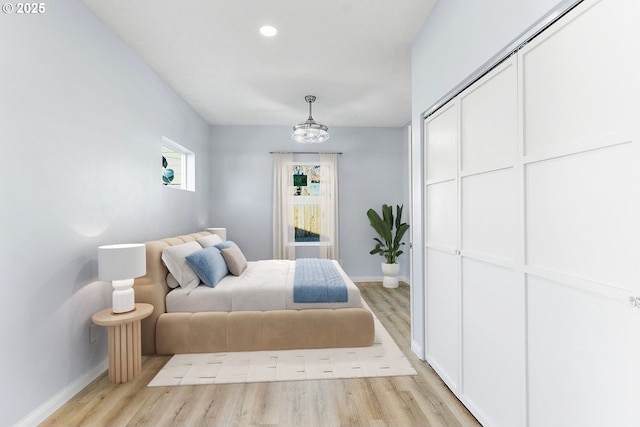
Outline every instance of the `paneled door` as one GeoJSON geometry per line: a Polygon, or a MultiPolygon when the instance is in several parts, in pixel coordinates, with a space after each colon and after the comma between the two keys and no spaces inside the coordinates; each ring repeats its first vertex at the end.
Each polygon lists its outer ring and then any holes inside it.
{"type": "Polygon", "coordinates": [[[521,169],[518,163],[518,109],[517,60],[513,57],[500,64],[484,77],[466,90],[459,96],[461,133],[459,178],[460,182],[461,285],[462,340],[462,393],[466,404],[475,411],[486,425],[511,427],[522,425],[525,415],[525,323],[524,278],[519,266],[522,259],[521,211],[519,207],[521,179],[521,169]]]}
{"type": "Polygon", "coordinates": [[[425,163],[427,167],[426,177],[425,200],[426,223],[425,274],[426,281],[425,296],[425,309],[426,359],[454,392],[459,388],[460,350],[460,288],[459,284],[458,189],[457,169],[458,157],[458,105],[452,101],[425,122],[425,163]]]}
{"type": "Polygon", "coordinates": [[[425,121],[426,167],[426,321],[427,359],[447,384],[484,424],[495,426],[515,426],[523,424],[525,416],[525,325],[524,276],[521,268],[517,268],[522,262],[521,210],[519,206],[522,169],[518,165],[518,78],[516,58],[511,58],[497,67],[425,121]]]}
{"type": "Polygon", "coordinates": [[[640,41],[640,3],[636,0],[585,0],[425,120],[425,336],[427,361],[483,425],[543,427],[590,426],[640,426],[640,237],[640,52],[636,44],[640,41]]]}
{"type": "Polygon", "coordinates": [[[640,421],[637,410],[640,396],[640,310],[633,308],[628,298],[639,295],[640,273],[640,158],[639,154],[640,92],[639,87],[640,59],[637,44],[640,39],[639,8],[636,0],[586,1],[520,51],[522,112],[524,135],[525,212],[526,251],[528,367],[529,426],[638,426],[640,421]]]}

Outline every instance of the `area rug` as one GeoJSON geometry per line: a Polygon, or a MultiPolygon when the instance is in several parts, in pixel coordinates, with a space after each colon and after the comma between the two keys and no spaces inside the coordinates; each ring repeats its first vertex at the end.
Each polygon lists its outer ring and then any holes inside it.
{"type": "Polygon", "coordinates": [[[293,350],[183,354],[174,355],[148,385],[149,387],[166,386],[239,383],[350,378],[416,375],[416,371],[375,316],[375,344],[369,347],[293,350]]]}

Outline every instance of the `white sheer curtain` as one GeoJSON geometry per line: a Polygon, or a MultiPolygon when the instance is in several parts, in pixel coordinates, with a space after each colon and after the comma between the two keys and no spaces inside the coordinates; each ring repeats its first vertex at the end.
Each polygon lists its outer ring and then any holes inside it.
{"type": "Polygon", "coordinates": [[[320,246],[320,258],[339,260],[338,201],[338,154],[332,153],[320,153],[320,199],[321,221],[320,246]]]}
{"type": "Polygon", "coordinates": [[[291,172],[292,158],[292,153],[274,153],[274,166],[273,192],[274,196],[273,201],[273,259],[295,259],[295,246],[290,243],[294,241],[293,208],[292,196],[289,192],[293,185],[293,177],[291,172]]]}

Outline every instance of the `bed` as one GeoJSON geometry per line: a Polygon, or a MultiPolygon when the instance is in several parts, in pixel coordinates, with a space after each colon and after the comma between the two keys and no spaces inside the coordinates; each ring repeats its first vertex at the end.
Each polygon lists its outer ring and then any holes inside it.
{"type": "MultiPolygon", "coordinates": [[[[151,303],[154,307],[152,315],[142,321],[142,353],[146,355],[235,351],[268,350],[371,346],[374,340],[374,325],[372,313],[356,287],[336,262],[335,266],[347,287],[348,300],[344,302],[295,302],[292,296],[292,283],[296,262],[285,260],[264,260],[248,263],[240,275],[227,274],[214,287],[199,285],[176,286],[174,275],[169,275],[167,264],[175,271],[167,254],[211,237],[207,231],[146,242],[147,274],[136,279],[134,285],[136,302],[151,303]],[[276,268],[279,279],[262,280],[264,273],[276,268]]],[[[181,283],[191,279],[180,277],[181,283]]]]}

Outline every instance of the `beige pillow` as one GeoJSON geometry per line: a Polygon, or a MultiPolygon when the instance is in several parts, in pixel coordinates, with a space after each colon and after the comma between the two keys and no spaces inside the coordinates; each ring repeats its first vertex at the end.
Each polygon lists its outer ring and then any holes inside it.
{"type": "Polygon", "coordinates": [[[241,275],[243,271],[247,268],[247,261],[245,257],[237,245],[233,244],[228,248],[221,250],[222,255],[227,265],[229,272],[233,275],[237,276],[241,275]]]}
{"type": "Polygon", "coordinates": [[[207,248],[223,242],[219,235],[215,234],[204,236],[197,238],[197,242],[204,248],[207,248]]]}

